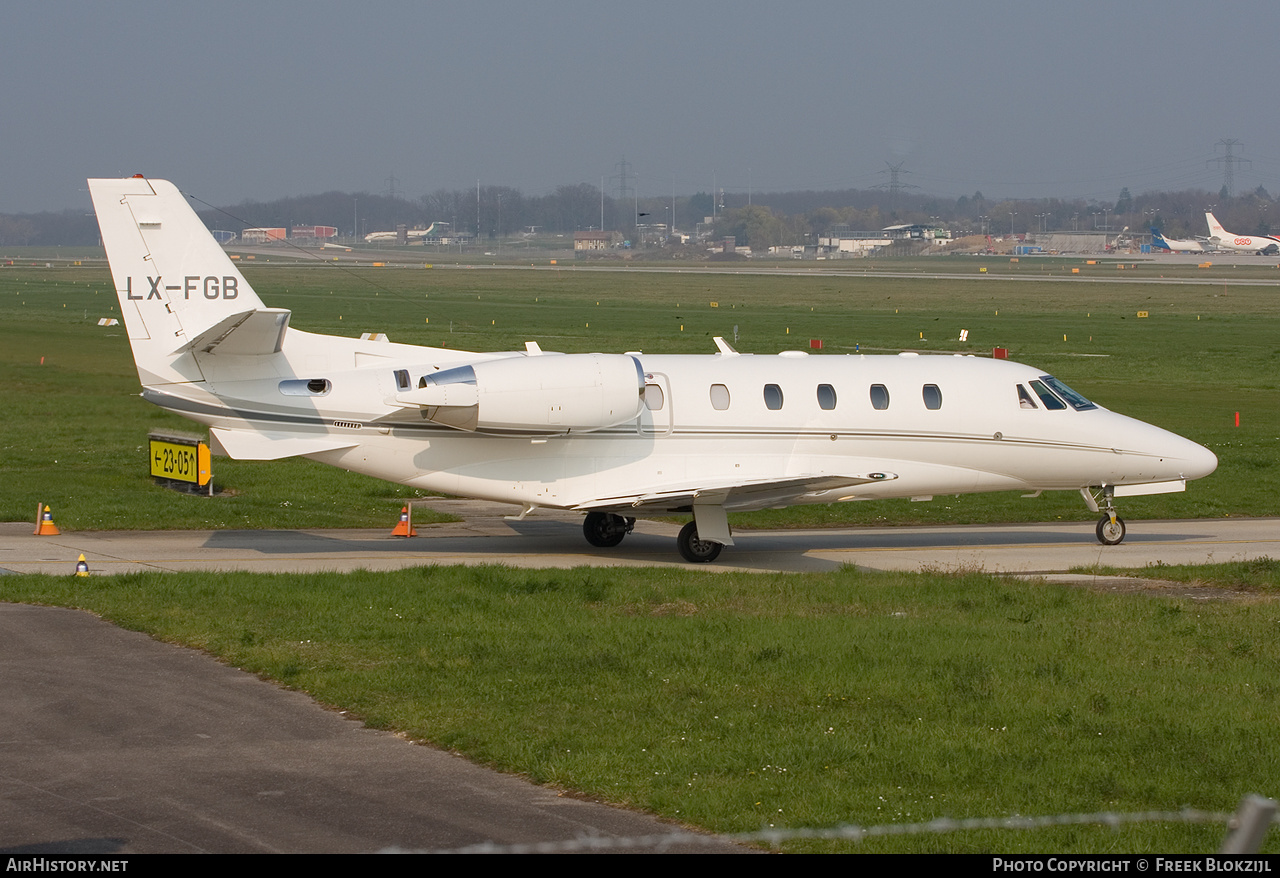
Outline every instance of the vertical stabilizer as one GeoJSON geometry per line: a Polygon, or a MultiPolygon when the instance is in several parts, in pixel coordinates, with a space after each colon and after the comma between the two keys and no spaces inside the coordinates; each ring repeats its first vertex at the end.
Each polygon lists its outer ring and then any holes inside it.
{"type": "Polygon", "coordinates": [[[287,325],[288,312],[268,310],[172,182],[140,178],[92,179],[88,182],[118,299],[143,386],[204,381],[195,353],[202,344],[207,351],[242,325],[277,324],[274,346],[277,351],[287,325]]]}
{"type": "Polygon", "coordinates": [[[1209,232],[1209,237],[1221,240],[1225,240],[1230,236],[1216,218],[1210,211],[1205,214],[1209,232]]]}

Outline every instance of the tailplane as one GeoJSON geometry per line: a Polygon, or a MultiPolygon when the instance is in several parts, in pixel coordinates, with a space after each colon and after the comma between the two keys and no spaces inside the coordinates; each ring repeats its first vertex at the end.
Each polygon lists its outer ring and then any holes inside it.
{"type": "Polygon", "coordinates": [[[1226,240],[1230,236],[1216,218],[1210,211],[1205,214],[1209,232],[1209,237],[1212,239],[1226,240]]]}
{"type": "Polygon", "coordinates": [[[266,307],[172,182],[136,177],[121,179],[93,179],[88,182],[123,317],[143,386],[204,381],[196,354],[259,355],[280,352],[291,312],[266,307]]]}

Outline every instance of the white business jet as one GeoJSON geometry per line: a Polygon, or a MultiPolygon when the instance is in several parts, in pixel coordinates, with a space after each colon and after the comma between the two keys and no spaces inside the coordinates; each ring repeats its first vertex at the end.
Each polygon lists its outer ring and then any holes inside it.
{"type": "Polygon", "coordinates": [[[288,310],[267,308],[172,183],[140,177],[88,181],[145,399],[210,427],[213,449],[239,459],[269,460],[299,456],[426,490],[521,505],[521,518],[541,506],[585,512],[584,534],[594,547],[616,546],[630,532],[637,516],[693,514],[677,540],[680,553],[689,562],[710,562],[733,540],[726,513],[798,504],[1000,491],[1078,490],[1092,511],[1104,511],[1096,532],[1103,544],[1117,545],[1126,533],[1113,501],[1119,496],[1177,491],[1214,470],[1218,460],[1209,450],[1160,428],[1105,410],[1042,371],[1018,363],[965,356],[812,356],[792,350],[769,356],[742,355],[717,338],[718,353],[698,356],[545,352],[531,341],[523,352],[478,353],[313,334],[290,328],[288,310]]]}

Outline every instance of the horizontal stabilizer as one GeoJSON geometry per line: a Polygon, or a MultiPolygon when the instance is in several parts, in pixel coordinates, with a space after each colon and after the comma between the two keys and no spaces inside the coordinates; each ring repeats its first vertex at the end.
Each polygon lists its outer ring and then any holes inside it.
{"type": "Polygon", "coordinates": [[[237,430],[221,428],[211,428],[210,432],[215,445],[213,450],[239,460],[273,460],[355,447],[360,443],[352,440],[320,434],[312,436],[251,430],[237,430]]]}
{"type": "Polygon", "coordinates": [[[266,355],[280,352],[291,314],[289,310],[267,308],[230,315],[177,349],[174,354],[188,349],[199,352],[223,355],[266,355]]]}

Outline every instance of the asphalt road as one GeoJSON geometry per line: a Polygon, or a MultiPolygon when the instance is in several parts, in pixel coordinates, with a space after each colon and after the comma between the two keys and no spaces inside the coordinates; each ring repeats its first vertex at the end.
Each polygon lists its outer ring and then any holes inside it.
{"type": "MultiPolygon", "coordinates": [[[[372,730],[297,693],[284,690],[192,650],[161,643],[78,611],[0,603],[0,689],[5,695],[0,716],[0,854],[303,853],[452,850],[473,845],[581,844],[668,836],[679,829],[648,816],[579,799],[471,764],[459,757],[372,730]]],[[[617,851],[746,852],[723,840],[705,837],[617,851]]]]}

